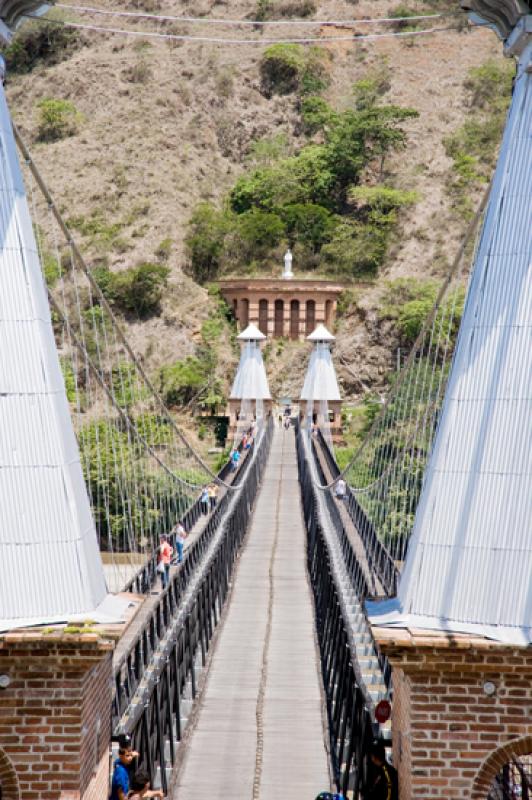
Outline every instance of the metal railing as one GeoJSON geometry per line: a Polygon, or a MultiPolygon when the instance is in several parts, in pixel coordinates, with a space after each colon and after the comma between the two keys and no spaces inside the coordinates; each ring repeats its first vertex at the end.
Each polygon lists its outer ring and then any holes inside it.
{"type": "MultiPolygon", "coordinates": [[[[302,433],[298,429],[297,438],[298,464],[304,517],[308,540],[308,567],[315,604],[318,639],[320,650],[322,675],[326,699],[332,767],[337,790],[356,799],[360,797],[367,780],[367,754],[375,734],[372,710],[362,684],[360,669],[349,631],[349,622],[339,594],[329,550],[319,522],[315,492],[302,439],[302,433]]],[[[356,586],[364,586],[365,581],[344,529],[341,525],[337,531],[350,574],[356,586]]]]}
{"type": "Polygon", "coordinates": [[[197,693],[197,671],[205,666],[212,636],[218,623],[227,594],[236,557],[244,539],[258,487],[269,453],[273,429],[271,418],[256,452],[246,458],[247,466],[239,475],[241,490],[224,496],[204,531],[189,553],[182,570],[174,576],[136,641],[117,667],[115,674],[115,691],[113,703],[113,737],[127,732],[132,738],[134,748],[140,752],[141,765],[149,771],[153,781],[159,772],[162,791],[168,790],[167,768],[175,762],[176,746],[183,734],[183,702],[192,703],[197,693]],[[219,539],[207,556],[206,551],[213,538],[215,528],[219,529],[219,539]]]}
{"type": "MultiPolygon", "coordinates": [[[[363,543],[370,568],[378,578],[386,596],[391,597],[396,595],[399,576],[399,572],[391,555],[383,543],[379,540],[376,530],[359,503],[350,487],[346,485],[346,491],[344,503],[349,516],[363,543]]],[[[340,476],[340,470],[320,430],[318,436],[319,445],[325,457],[330,474],[331,481],[340,476]]],[[[329,491],[325,491],[328,499],[332,500],[329,491]]],[[[322,480],[326,483],[325,476],[321,475],[322,480]]],[[[375,594],[371,590],[369,594],[375,594]]]]}
{"type": "MultiPolygon", "coordinates": [[[[149,593],[158,580],[157,566],[159,555],[159,548],[156,548],[131,579],[127,582],[122,591],[143,594],[149,593]]],[[[183,525],[186,531],[190,531],[201,517],[202,513],[200,496],[182,517],[183,525]]],[[[240,468],[232,483],[234,487],[241,481],[251,454],[252,447],[241,464],[240,468]]],[[[231,464],[228,460],[217,476],[221,482],[226,482],[231,472],[231,464]]],[[[209,524],[215,516],[219,519],[218,510],[226,507],[227,492],[220,498],[209,524]]],[[[176,553],[175,534],[168,532],[168,540],[176,553]]]]}

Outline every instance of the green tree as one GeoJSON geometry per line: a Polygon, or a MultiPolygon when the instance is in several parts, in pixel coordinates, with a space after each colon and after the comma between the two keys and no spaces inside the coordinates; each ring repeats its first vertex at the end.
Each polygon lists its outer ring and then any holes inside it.
{"type": "Polygon", "coordinates": [[[300,203],[285,205],[279,209],[279,215],[285,223],[288,237],[292,245],[299,241],[310,248],[317,253],[324,243],[329,241],[337,224],[337,218],[327,209],[321,206],[310,203],[305,204],[300,203]]]}
{"type": "Polygon", "coordinates": [[[189,230],[185,238],[185,242],[190,262],[191,273],[195,280],[201,284],[213,280],[217,275],[221,267],[224,250],[225,238],[231,227],[231,221],[228,215],[216,209],[211,203],[201,203],[195,208],[189,223],[189,230]]]}
{"type": "Polygon", "coordinates": [[[169,277],[169,268],[163,265],[146,262],[113,274],[107,267],[100,267],[92,271],[93,275],[103,293],[111,304],[122,312],[134,314],[142,318],[160,312],[160,302],[169,277]]]}

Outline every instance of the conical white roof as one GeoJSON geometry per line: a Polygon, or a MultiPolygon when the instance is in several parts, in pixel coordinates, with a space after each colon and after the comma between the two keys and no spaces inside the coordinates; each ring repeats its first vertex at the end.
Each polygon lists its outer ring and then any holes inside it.
{"type": "Polygon", "coordinates": [[[331,342],[335,341],[335,338],[321,322],[315,329],[312,334],[306,337],[307,341],[316,342],[320,341],[327,342],[331,342]]]}
{"type": "MultiPolygon", "coordinates": [[[[300,399],[308,401],[337,401],[341,400],[338,384],[329,346],[320,339],[312,351],[300,399]]],[[[326,333],[328,333],[325,327],[321,325],[326,333]]]]}
{"type": "Polygon", "coordinates": [[[237,338],[242,341],[261,341],[267,338],[254,324],[249,324],[245,330],[240,334],[239,334],[237,338]]]}
{"type": "Polygon", "coordinates": [[[54,338],[49,307],[4,92],[0,84],[0,509],[0,630],[55,621],[66,621],[78,614],[88,614],[97,619],[95,611],[106,598],[106,584],[94,525],[54,338]]]}
{"type": "MultiPolygon", "coordinates": [[[[249,340],[243,347],[237,372],[233,384],[229,399],[252,400],[269,400],[271,397],[261,352],[259,345],[253,340],[249,340]]],[[[262,338],[263,335],[255,328],[262,338]]],[[[253,328],[256,326],[248,326],[253,328]]]]}

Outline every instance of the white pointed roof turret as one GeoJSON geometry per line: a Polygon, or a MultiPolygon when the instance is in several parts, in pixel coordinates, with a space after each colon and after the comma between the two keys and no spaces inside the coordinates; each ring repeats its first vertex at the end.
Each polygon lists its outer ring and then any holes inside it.
{"type": "Polygon", "coordinates": [[[312,334],[306,337],[307,341],[316,342],[331,342],[335,341],[335,336],[329,332],[327,328],[321,322],[315,329],[312,334]]]}
{"type": "Polygon", "coordinates": [[[318,401],[340,401],[341,399],[336,375],[330,351],[329,344],[336,339],[323,324],[319,324],[313,333],[306,340],[313,342],[314,346],[309,362],[300,399],[311,402],[318,401]]]}
{"type": "Polygon", "coordinates": [[[230,400],[270,400],[271,397],[259,342],[267,338],[255,325],[250,324],[238,337],[243,343],[239,365],[230,394],[230,400]]]}
{"type": "Polygon", "coordinates": [[[243,341],[261,341],[266,339],[266,336],[253,324],[249,324],[243,332],[238,335],[238,340],[243,341]]]}

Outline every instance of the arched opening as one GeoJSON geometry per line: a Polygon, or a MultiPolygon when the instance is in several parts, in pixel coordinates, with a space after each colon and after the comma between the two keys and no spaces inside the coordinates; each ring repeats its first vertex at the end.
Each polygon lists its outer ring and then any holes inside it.
{"type": "Polygon", "coordinates": [[[300,306],[298,300],[292,300],[290,306],[290,338],[296,341],[299,337],[299,326],[300,306]]]}
{"type": "Polygon", "coordinates": [[[482,765],[475,779],[471,796],[473,800],[519,800],[532,799],[532,736],[527,736],[507,743],[491,753],[482,765]]]}
{"type": "Polygon", "coordinates": [[[504,765],[493,781],[486,800],[532,800],[532,755],[526,756],[514,757],[504,765]]]}
{"type": "Polygon", "coordinates": [[[277,338],[284,336],[284,303],[282,299],[275,300],[274,315],[274,336],[277,338]]]}
{"type": "Polygon", "coordinates": [[[330,300],[326,300],[325,307],[325,324],[327,328],[332,328],[333,301],[329,299],[330,300]]]}
{"type": "Polygon", "coordinates": [[[259,330],[266,336],[268,332],[268,300],[262,298],[259,302],[259,330]]]}
{"type": "Polygon", "coordinates": [[[20,791],[18,779],[13,766],[11,762],[4,751],[0,750],[0,800],[20,800],[20,791]]]}
{"type": "Polygon", "coordinates": [[[241,329],[242,331],[248,326],[249,322],[249,301],[246,297],[240,300],[239,306],[240,304],[239,321],[241,329]]]}
{"type": "Polygon", "coordinates": [[[315,319],[316,321],[316,305],[314,300],[308,300],[306,304],[306,336],[310,335],[314,330],[316,326],[315,319]]]}

